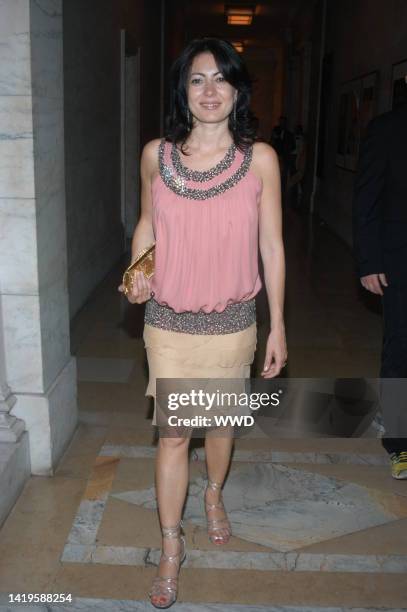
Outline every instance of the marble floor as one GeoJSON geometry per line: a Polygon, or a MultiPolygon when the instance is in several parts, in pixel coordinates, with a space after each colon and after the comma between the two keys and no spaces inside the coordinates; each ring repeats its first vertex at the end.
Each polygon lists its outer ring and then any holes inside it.
{"type": "MultiPolygon", "coordinates": [[[[392,480],[387,456],[371,427],[359,438],[313,437],[293,438],[236,438],[233,459],[223,492],[234,534],[227,545],[220,549],[209,542],[206,534],[202,498],[206,473],[202,439],[192,439],[190,450],[190,482],[184,517],[188,559],[182,567],[178,602],[171,609],[189,612],[328,612],[388,610],[407,610],[407,482],[392,480]]],[[[124,611],[153,609],[146,597],[159,557],[160,537],[154,490],[154,461],[157,439],[150,422],[152,411],[151,399],[144,397],[147,369],[142,338],[143,306],[130,306],[116,291],[125,260],[112,270],[71,324],[71,352],[77,356],[80,418],[77,430],[53,477],[31,477],[0,532],[0,610],[67,610],[124,611]],[[54,601],[34,604],[10,603],[10,594],[54,593],[54,601]],[[55,594],[72,594],[72,602],[57,603],[55,594]]],[[[381,336],[381,320],[378,305],[360,292],[353,276],[353,263],[347,248],[322,225],[306,226],[296,215],[286,215],[287,281],[286,325],[288,332],[289,358],[287,377],[377,377],[381,336]]],[[[267,317],[264,291],[258,298],[259,345],[254,366],[254,375],[262,368],[267,317]]]]}

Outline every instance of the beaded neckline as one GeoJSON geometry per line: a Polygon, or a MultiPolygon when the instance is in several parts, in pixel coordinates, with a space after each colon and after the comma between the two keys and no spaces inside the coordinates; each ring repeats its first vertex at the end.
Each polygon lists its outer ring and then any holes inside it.
{"type": "Polygon", "coordinates": [[[197,182],[203,182],[211,180],[230,167],[235,159],[236,151],[236,146],[233,142],[228,149],[224,157],[217,165],[210,169],[205,171],[192,170],[183,165],[178,150],[174,142],[171,149],[171,159],[174,167],[178,175],[190,180],[197,182]]]}
{"type": "MultiPolygon", "coordinates": [[[[244,152],[243,159],[239,167],[229,178],[218,184],[206,189],[201,189],[188,187],[186,183],[187,179],[174,168],[165,163],[164,158],[166,140],[162,138],[159,148],[159,170],[161,178],[166,186],[178,195],[189,199],[200,200],[204,200],[223,193],[235,185],[245,176],[249,169],[253,154],[252,146],[247,148],[244,152]]],[[[225,169],[223,166],[217,175],[225,169]]],[[[219,164],[224,164],[226,157],[219,164]]],[[[215,169],[212,169],[204,172],[210,172],[215,169]]],[[[227,168],[231,166],[232,161],[227,168]]],[[[194,173],[199,171],[190,171],[194,173]]]]}

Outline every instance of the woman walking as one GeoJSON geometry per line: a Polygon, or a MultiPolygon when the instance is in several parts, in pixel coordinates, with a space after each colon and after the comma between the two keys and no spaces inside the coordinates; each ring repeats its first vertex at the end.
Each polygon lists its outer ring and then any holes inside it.
{"type": "MultiPolygon", "coordinates": [[[[151,141],[144,148],[141,161],[142,194],[141,213],[132,241],[132,262],[140,251],[155,242],[155,273],[150,281],[140,272],[135,275],[133,289],[127,296],[131,303],[146,302],[144,338],[149,368],[149,380],[146,395],[156,396],[156,378],[249,378],[257,342],[255,297],[262,285],[258,271],[258,248],[261,254],[271,319],[262,376],[268,378],[278,375],[287,358],[283,312],[285,269],[281,225],[281,205],[279,163],[272,146],[256,141],[256,122],[249,108],[251,83],[241,57],[228,42],[213,37],[191,41],[175,62],[171,72],[170,110],[165,138],[151,141]]],[[[181,515],[187,492],[189,432],[186,436],[160,434],[156,456],[155,479],[158,509],[163,539],[161,560],[150,593],[151,603],[158,608],[169,608],[177,598],[179,567],[185,557],[185,540],[181,532],[181,515]]],[[[231,537],[231,527],[222,501],[221,490],[229,466],[233,441],[233,435],[218,436],[206,431],[205,450],[208,479],[205,498],[209,539],[216,545],[225,545],[231,537]]],[[[157,425],[157,405],[155,401],[153,424],[157,425]]]]}

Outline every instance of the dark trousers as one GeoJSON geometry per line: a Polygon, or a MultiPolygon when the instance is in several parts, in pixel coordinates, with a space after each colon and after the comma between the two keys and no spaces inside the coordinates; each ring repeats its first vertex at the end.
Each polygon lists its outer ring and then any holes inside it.
{"type": "Polygon", "coordinates": [[[388,453],[406,451],[407,447],[406,429],[407,425],[407,283],[389,283],[389,287],[383,289],[384,294],[382,299],[383,311],[383,321],[384,327],[380,374],[381,378],[381,401],[384,424],[386,432],[382,440],[382,444],[388,453]]]}

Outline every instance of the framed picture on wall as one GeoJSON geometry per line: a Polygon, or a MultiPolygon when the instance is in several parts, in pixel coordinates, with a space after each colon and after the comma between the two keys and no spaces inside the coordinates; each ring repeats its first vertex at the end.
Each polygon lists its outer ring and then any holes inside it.
{"type": "Polygon", "coordinates": [[[359,105],[359,94],[360,84],[358,80],[354,80],[343,84],[340,91],[339,109],[338,118],[337,151],[336,161],[337,165],[343,168],[347,168],[347,156],[351,153],[352,145],[352,124],[357,113],[357,109],[359,105]]]}
{"type": "Polygon", "coordinates": [[[359,113],[359,127],[360,125],[359,145],[364,136],[367,126],[370,121],[377,113],[377,108],[376,104],[377,100],[378,76],[378,72],[374,72],[362,77],[361,99],[359,113]]]}
{"type": "Polygon", "coordinates": [[[392,80],[391,101],[390,108],[395,109],[407,104],[407,85],[406,81],[407,69],[407,60],[403,61],[393,65],[392,72],[392,80]]]}
{"type": "Polygon", "coordinates": [[[359,155],[360,143],[367,125],[376,112],[377,88],[378,72],[376,71],[344,83],[341,88],[339,104],[336,164],[341,168],[352,171],[356,171],[359,155]]]}

